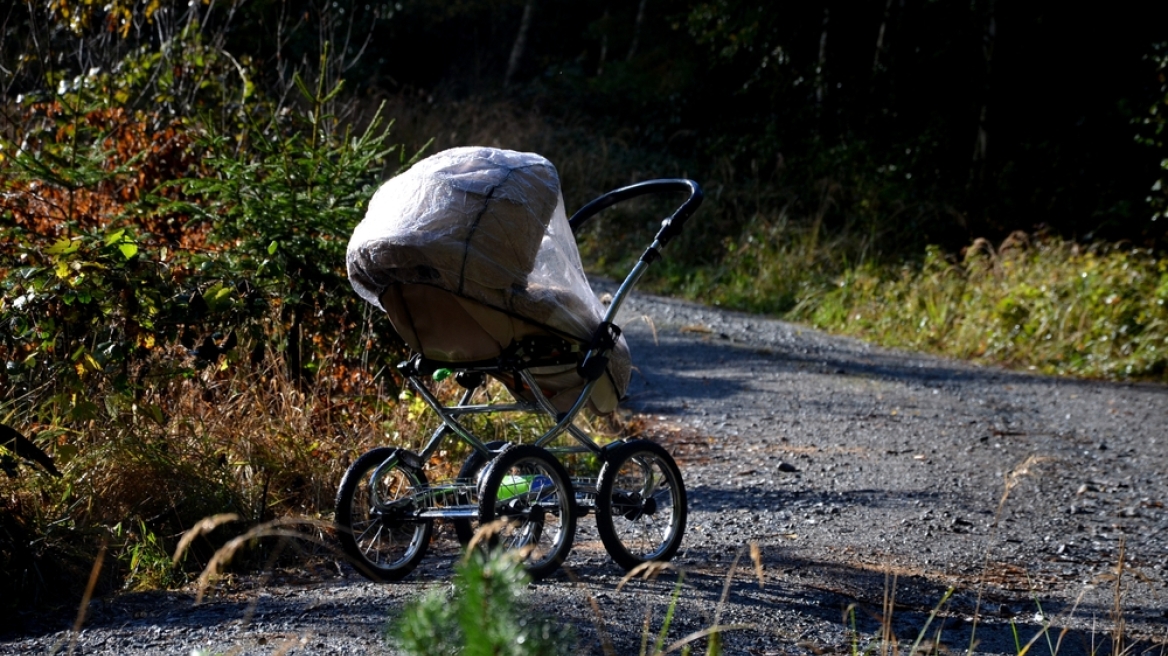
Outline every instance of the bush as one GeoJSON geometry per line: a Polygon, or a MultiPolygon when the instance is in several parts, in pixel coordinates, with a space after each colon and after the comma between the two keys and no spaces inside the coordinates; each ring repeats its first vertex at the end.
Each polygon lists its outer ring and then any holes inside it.
{"type": "Polygon", "coordinates": [[[49,69],[33,89],[6,105],[0,147],[0,361],[0,421],[15,426],[55,459],[64,476],[56,480],[23,469],[18,477],[0,480],[0,505],[5,516],[0,552],[4,572],[3,611],[46,596],[46,585],[66,580],[53,594],[76,593],[103,543],[119,565],[105,568],[108,585],[168,585],[183,581],[216,545],[206,541],[176,570],[165,556],[180,535],[207,515],[231,512],[253,523],[275,514],[320,515],[327,512],[345,461],[373,440],[412,440],[403,412],[379,399],[396,397],[396,384],[373,377],[402,353],[389,325],[350,291],[344,277],[344,242],[386,169],[409,164],[401,157],[389,160],[388,127],[377,113],[358,132],[343,128],[337,114],[340,86],[326,87],[321,73],[299,72],[283,103],[254,84],[250,61],[222,52],[193,16],[161,43],[130,47],[115,34],[76,23],[43,42],[65,48],[104,43],[108,65],[73,74],[49,69]]]}

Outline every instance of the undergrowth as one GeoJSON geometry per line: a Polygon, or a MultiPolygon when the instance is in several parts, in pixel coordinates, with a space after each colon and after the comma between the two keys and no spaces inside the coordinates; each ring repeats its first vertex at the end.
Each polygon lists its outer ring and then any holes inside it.
{"type": "MultiPolygon", "coordinates": [[[[61,31],[63,4],[26,9],[37,14],[29,47],[73,47],[89,64],[74,72],[44,51],[22,60],[12,77],[30,91],[0,102],[0,339],[0,420],[54,460],[59,477],[40,467],[8,467],[0,483],[0,566],[0,615],[11,622],[14,610],[75,601],[97,552],[109,555],[96,591],[179,585],[204,564],[228,529],[202,537],[177,565],[169,560],[179,536],[206,516],[230,513],[246,526],[281,516],[324,517],[346,463],[372,444],[412,444],[417,438],[393,377],[384,373],[403,353],[388,324],[346,289],[344,245],[378,182],[410,160],[390,143],[385,115],[372,111],[358,131],[342,120],[341,84],[328,72],[335,59],[322,32],[319,62],[304,64],[275,86],[251,60],[222,50],[223,24],[205,25],[215,8],[202,4],[154,6],[120,33],[76,23],[61,31]]],[[[6,442],[0,449],[6,465],[23,455],[6,442]]]]}
{"type": "Polygon", "coordinates": [[[939,353],[971,360],[1034,370],[1049,374],[1118,379],[1168,380],[1168,259],[1145,250],[1109,245],[1083,246],[1052,237],[1032,238],[1018,232],[995,249],[985,239],[974,242],[959,260],[948,258],[937,249],[930,249],[920,264],[896,268],[868,266],[847,270],[835,284],[803,299],[791,314],[828,330],[856,335],[877,343],[939,353]]]}

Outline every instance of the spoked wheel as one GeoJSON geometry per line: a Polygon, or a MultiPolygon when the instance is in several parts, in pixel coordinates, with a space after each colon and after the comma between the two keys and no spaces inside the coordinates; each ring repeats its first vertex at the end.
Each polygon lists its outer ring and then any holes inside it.
{"type": "Polygon", "coordinates": [[[479,490],[479,517],[483,526],[499,518],[507,521],[490,541],[490,545],[519,551],[522,555],[525,568],[533,578],[540,578],[551,573],[565,561],[572,545],[576,525],[575,498],[571,482],[564,467],[547,451],[533,445],[516,444],[507,448],[490,463],[483,475],[479,490]]]}
{"type": "MultiPolygon", "coordinates": [[[[491,461],[478,451],[472,451],[462,466],[457,476],[459,482],[477,486],[481,480],[480,475],[484,467],[491,461]]],[[[465,546],[469,543],[478,527],[478,522],[463,518],[457,518],[452,521],[457,538],[460,544],[465,546]]],[[[499,450],[507,444],[502,441],[494,441],[484,444],[487,448],[493,451],[499,450]]]]}
{"type": "Polygon", "coordinates": [[[377,448],[358,458],[345,473],[337,494],[335,516],[341,546],[361,574],[376,582],[398,580],[406,576],[415,568],[427,551],[433,528],[433,521],[416,519],[416,494],[428,487],[424,472],[406,464],[400,456],[406,452],[390,448],[377,448]]]}
{"type": "Polygon", "coordinates": [[[615,562],[627,570],[650,560],[666,561],[673,557],[680,546],[686,525],[687,511],[686,493],[680,472],[674,460],[661,446],[647,440],[632,440],[611,448],[600,471],[595,509],[597,530],[606,549],[615,562]]]}

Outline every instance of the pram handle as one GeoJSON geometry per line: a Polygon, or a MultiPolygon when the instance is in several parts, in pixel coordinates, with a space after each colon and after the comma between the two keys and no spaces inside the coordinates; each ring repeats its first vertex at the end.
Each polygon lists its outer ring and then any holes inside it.
{"type": "Polygon", "coordinates": [[[638,183],[611,191],[593,200],[577,211],[568,221],[571,229],[575,234],[586,221],[608,207],[632,198],[644,195],[679,191],[688,193],[689,197],[670,217],[664,220],[656,238],[661,245],[665,245],[676,236],[689,218],[700,206],[704,197],[702,190],[695,181],[687,179],[659,179],[638,183]]]}

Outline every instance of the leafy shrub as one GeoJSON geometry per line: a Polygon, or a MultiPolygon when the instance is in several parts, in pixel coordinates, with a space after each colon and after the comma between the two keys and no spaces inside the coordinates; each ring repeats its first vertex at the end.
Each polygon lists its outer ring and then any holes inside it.
{"type": "Polygon", "coordinates": [[[58,566],[90,560],[105,543],[119,566],[105,568],[112,585],[166,585],[182,581],[215,545],[202,544],[179,570],[162,557],[181,533],[205,516],[231,511],[251,523],[279,513],[318,516],[327,511],[344,463],[371,441],[411,441],[404,412],[380,400],[396,396],[396,384],[372,375],[401,354],[387,322],[350,292],[343,273],[345,240],[389,163],[388,128],[377,114],[357,133],[343,128],[335,115],[339,90],[296,77],[300,98],[284,105],[252,86],[250,64],[205,43],[196,20],[160,44],[129,48],[115,65],[72,76],[49,70],[43,92],[25,94],[8,107],[0,160],[0,327],[0,420],[18,427],[58,462],[61,480],[29,473],[0,482],[6,544],[36,544],[33,550],[0,549],[5,578],[4,609],[41,596],[47,582],[69,581],[55,595],[84,583],[87,564],[61,578],[51,574],[58,566]]]}
{"type": "MultiPolygon", "coordinates": [[[[311,91],[297,74],[295,82],[309,106],[301,112],[274,111],[259,121],[252,115],[242,118],[239,132],[224,131],[209,124],[197,142],[208,173],[177,181],[190,201],[174,204],[192,212],[191,224],[206,229],[208,245],[220,253],[219,258],[236,277],[231,283],[239,297],[257,291],[268,304],[279,309],[280,318],[287,331],[286,358],[295,376],[318,368],[312,341],[358,334],[335,331],[335,326],[353,327],[365,308],[349,290],[344,273],[346,242],[380,179],[386,159],[396,148],[387,146],[388,133],[378,110],[363,131],[355,134],[327,111],[342,88],[323,89],[323,77],[311,91]]],[[[272,332],[265,326],[252,325],[251,338],[260,339],[272,332]]],[[[352,343],[347,354],[356,355],[365,345],[352,343]]]]}

